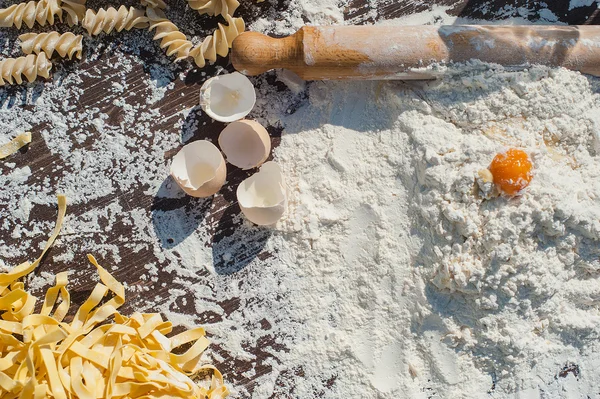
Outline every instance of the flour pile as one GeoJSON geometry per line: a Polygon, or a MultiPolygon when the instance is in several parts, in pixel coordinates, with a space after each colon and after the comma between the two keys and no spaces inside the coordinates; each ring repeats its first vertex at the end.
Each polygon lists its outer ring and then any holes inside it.
{"type": "MultiPolygon", "coordinates": [[[[213,200],[191,200],[167,179],[169,160],[183,142],[209,137],[210,123],[194,106],[198,96],[186,80],[185,66],[173,66],[146,32],[130,32],[119,43],[90,41],[88,59],[73,71],[59,65],[54,80],[0,93],[0,134],[4,143],[18,131],[32,130],[35,136],[28,152],[16,154],[0,165],[0,256],[9,267],[35,248],[30,242],[50,228],[56,191],[64,191],[72,201],[72,211],[49,260],[71,271],[75,255],[91,251],[113,265],[144,260],[145,268],[110,270],[126,282],[134,310],[161,310],[171,320],[189,327],[204,324],[216,345],[206,355],[223,370],[235,398],[482,398],[597,397],[599,388],[600,282],[600,82],[562,69],[534,68],[518,71],[478,63],[445,70],[442,80],[425,84],[313,82],[305,86],[284,72],[255,78],[260,91],[253,119],[284,130],[274,157],[286,173],[290,202],[287,216],[272,230],[246,224],[239,213],[222,222],[224,212],[236,208],[233,183],[213,200]],[[498,151],[518,146],[532,155],[535,177],[523,196],[512,199],[499,197],[492,186],[479,177],[498,151]],[[214,238],[222,223],[236,225],[232,236],[214,238]],[[285,90],[272,84],[276,77],[292,90],[285,90]],[[113,83],[107,87],[100,83],[108,74],[113,83]]],[[[306,21],[322,24],[343,22],[345,1],[298,0],[283,11],[272,10],[252,22],[251,29],[280,34],[291,33],[306,21]]],[[[393,23],[454,23],[444,6],[393,23]]],[[[558,18],[547,9],[506,6],[505,15],[554,21],[558,18]]],[[[43,268],[29,283],[41,291],[51,283],[51,275],[43,268]]],[[[90,269],[76,268],[71,280],[92,286],[90,269]]],[[[195,26],[194,16],[174,7],[186,32],[195,26]]],[[[389,0],[370,1],[373,10],[394,5],[389,0]]],[[[378,18],[374,10],[363,18],[378,18]]]]}
{"type": "Polygon", "coordinates": [[[489,391],[502,398],[515,391],[539,397],[540,392],[579,392],[592,395],[600,384],[595,371],[600,364],[593,353],[598,353],[600,282],[600,198],[599,113],[600,101],[593,81],[570,71],[539,68],[518,72],[476,64],[454,72],[429,87],[409,87],[398,84],[313,84],[310,89],[310,104],[285,120],[286,130],[275,156],[287,172],[291,189],[290,215],[273,241],[283,264],[276,265],[299,280],[285,284],[289,289],[287,313],[298,325],[280,332],[292,335],[290,352],[278,356],[284,366],[296,363],[305,373],[290,384],[300,397],[310,397],[321,380],[335,379],[332,397],[424,397],[436,393],[442,397],[480,397],[489,391]],[[488,166],[495,154],[509,146],[523,147],[534,157],[535,178],[524,196],[513,199],[498,197],[477,173],[488,166]]]}

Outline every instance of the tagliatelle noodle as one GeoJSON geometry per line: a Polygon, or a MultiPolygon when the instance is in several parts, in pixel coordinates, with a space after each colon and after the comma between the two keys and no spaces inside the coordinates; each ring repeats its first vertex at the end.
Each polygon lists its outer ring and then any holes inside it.
{"type": "Polygon", "coordinates": [[[18,150],[31,142],[31,132],[25,132],[20,134],[10,141],[10,142],[0,146],[0,159],[5,158],[17,152],[18,150]]]}
{"type": "Polygon", "coordinates": [[[59,399],[138,398],[187,398],[222,399],[229,394],[220,372],[211,365],[202,364],[200,357],[209,344],[203,328],[197,328],[169,337],[173,325],[157,313],[147,314],[135,313],[128,318],[117,311],[125,302],[125,288],[89,254],[88,259],[97,269],[101,282],[97,284],[88,298],[79,308],[70,323],[64,322],[70,307],[67,272],[57,273],[55,285],[47,290],[39,315],[33,313],[36,299],[25,291],[23,283],[16,280],[35,270],[59,234],[66,212],[66,197],[58,196],[58,216],[55,228],[39,258],[31,263],[25,262],[7,273],[0,273],[0,330],[0,397],[9,399],[16,398],[40,399],[50,397],[59,399]],[[199,384],[190,378],[203,373],[212,374],[211,378],[199,384]],[[192,344],[183,354],[174,354],[172,350],[187,344],[192,344]],[[113,322],[107,322],[110,317],[114,318],[113,322]],[[113,296],[106,301],[107,294],[113,296]]]}

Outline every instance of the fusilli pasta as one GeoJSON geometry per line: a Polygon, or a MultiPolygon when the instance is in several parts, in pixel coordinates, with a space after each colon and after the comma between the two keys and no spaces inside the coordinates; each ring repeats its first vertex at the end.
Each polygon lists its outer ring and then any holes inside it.
{"type": "Polygon", "coordinates": [[[67,21],[69,24],[71,26],[79,24],[79,22],[83,20],[86,12],[86,0],[62,0],[62,6],[63,10],[67,12],[67,21]]]}
{"type": "Polygon", "coordinates": [[[0,63],[0,86],[4,86],[6,84],[12,84],[15,82],[20,85],[23,82],[22,75],[30,82],[34,81],[39,76],[46,78],[48,78],[52,65],[45,54],[46,53],[41,53],[38,55],[31,54],[23,57],[3,59],[0,63]]]}
{"type": "Polygon", "coordinates": [[[163,49],[167,48],[166,53],[169,56],[175,55],[177,61],[189,57],[189,53],[193,46],[193,45],[182,32],[180,32],[176,25],[167,19],[163,12],[159,10],[148,8],[146,12],[150,23],[149,29],[154,30],[155,28],[154,40],[161,40],[160,47],[163,49]]]}
{"type": "Polygon", "coordinates": [[[82,54],[82,36],[68,32],[63,34],[57,32],[39,33],[27,33],[19,36],[21,43],[21,48],[25,54],[37,54],[44,52],[49,59],[55,50],[62,58],[68,57],[70,60],[74,55],[80,59],[82,54]]]}
{"type": "Polygon", "coordinates": [[[203,42],[196,46],[191,50],[189,55],[193,58],[198,67],[204,67],[206,63],[206,60],[213,62],[217,60],[217,55],[226,56],[231,48],[233,41],[238,35],[244,31],[245,25],[242,18],[234,18],[229,15],[225,16],[229,25],[226,25],[219,23],[217,28],[213,35],[207,37],[203,42]]]}
{"type": "Polygon", "coordinates": [[[5,27],[16,26],[19,30],[24,22],[29,28],[33,27],[36,21],[43,26],[47,23],[53,26],[55,14],[62,21],[62,10],[60,6],[60,0],[41,0],[39,1],[31,1],[24,3],[15,4],[7,8],[0,9],[0,27],[5,27]]]}
{"type": "Polygon", "coordinates": [[[167,7],[166,3],[162,0],[140,0],[142,6],[146,7],[162,9],[168,8],[167,7]]]}
{"type": "Polygon", "coordinates": [[[224,18],[228,15],[233,16],[240,3],[236,0],[188,0],[188,3],[191,8],[198,11],[201,14],[207,14],[211,16],[217,15],[221,14],[224,18]]]}
{"type": "Polygon", "coordinates": [[[143,28],[148,26],[148,18],[144,15],[144,11],[136,9],[132,7],[128,8],[124,6],[120,6],[118,10],[112,7],[105,9],[101,8],[96,12],[88,9],[82,22],[82,26],[87,30],[90,35],[97,35],[102,32],[109,33],[114,30],[118,32],[124,30],[130,30],[133,28],[143,28]]]}
{"type": "Polygon", "coordinates": [[[177,61],[190,57],[193,58],[198,67],[204,67],[207,60],[211,62],[216,61],[218,55],[223,56],[227,55],[234,39],[245,29],[244,21],[240,18],[234,18],[226,14],[228,25],[219,23],[217,28],[213,35],[206,37],[203,42],[195,46],[187,38],[172,22],[168,20],[162,11],[150,8],[147,8],[147,15],[150,22],[149,30],[155,30],[154,40],[161,40],[160,47],[166,50],[167,56],[175,56],[177,61]]]}

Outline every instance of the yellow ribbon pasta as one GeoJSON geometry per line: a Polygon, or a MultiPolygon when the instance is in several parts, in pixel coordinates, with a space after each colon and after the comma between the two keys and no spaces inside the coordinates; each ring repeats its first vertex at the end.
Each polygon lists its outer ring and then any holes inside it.
{"type": "Polygon", "coordinates": [[[229,395],[220,372],[214,366],[203,364],[200,357],[209,344],[201,327],[169,337],[173,326],[158,313],[150,314],[135,313],[128,318],[117,311],[125,302],[125,288],[89,254],[88,259],[97,269],[100,280],[88,298],[78,309],[71,322],[64,322],[70,307],[67,272],[57,273],[55,285],[47,290],[39,315],[34,313],[36,298],[25,291],[23,283],[17,280],[35,269],[59,234],[66,212],[66,198],[61,195],[58,199],[58,216],[55,228],[40,257],[31,263],[25,262],[7,273],[0,273],[0,391],[0,397],[9,399],[16,398],[96,399],[101,398],[179,398],[222,399],[229,395]],[[174,349],[191,344],[189,348],[181,354],[172,353],[174,349]],[[191,378],[204,376],[198,383],[191,378]]]}
{"type": "Polygon", "coordinates": [[[30,143],[32,138],[31,136],[31,132],[25,132],[20,134],[10,141],[10,142],[0,146],[0,159],[5,158],[17,152],[21,148],[30,143]]]}

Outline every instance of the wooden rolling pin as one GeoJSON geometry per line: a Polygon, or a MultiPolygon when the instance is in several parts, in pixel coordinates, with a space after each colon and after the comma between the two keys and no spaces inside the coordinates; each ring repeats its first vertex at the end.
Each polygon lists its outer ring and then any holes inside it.
{"type": "Polygon", "coordinates": [[[248,75],[255,75],[277,68],[287,68],[307,80],[336,79],[422,79],[435,78],[435,74],[424,68],[434,63],[464,62],[474,59],[509,66],[525,66],[535,64],[559,66],[600,77],[600,26],[487,26],[465,25],[459,26],[356,26],[304,27],[294,34],[284,38],[276,39],[254,32],[243,33],[234,40],[231,55],[232,63],[237,70],[248,75]]]}

